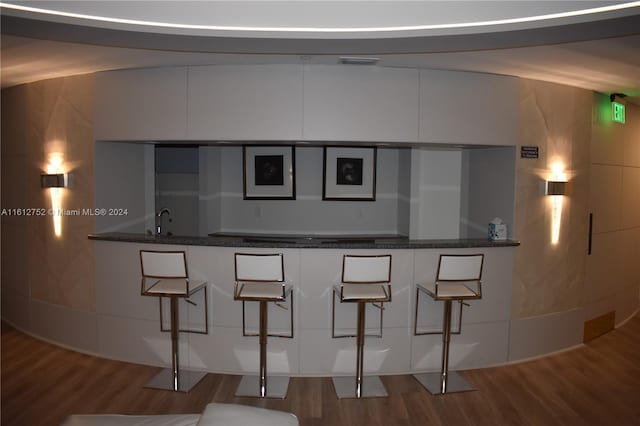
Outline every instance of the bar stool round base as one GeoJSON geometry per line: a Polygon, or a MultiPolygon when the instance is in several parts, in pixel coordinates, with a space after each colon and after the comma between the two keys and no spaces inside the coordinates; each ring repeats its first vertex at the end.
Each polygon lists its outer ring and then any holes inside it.
{"type": "MultiPolygon", "coordinates": [[[[286,398],[289,382],[289,377],[283,376],[268,376],[267,381],[266,394],[263,398],[277,398],[282,399],[286,398]]],[[[259,376],[255,375],[248,375],[242,377],[241,381],[236,391],[235,396],[242,397],[261,397],[260,392],[259,376]]]]}
{"type": "MultiPolygon", "coordinates": [[[[360,398],[383,397],[388,396],[384,385],[378,376],[364,376],[363,378],[360,398]]],[[[355,391],[356,383],[356,377],[334,377],[333,380],[334,385],[338,399],[354,398],[358,398],[355,391]]]]}
{"type": "Polygon", "coordinates": [[[442,375],[440,372],[426,373],[413,375],[414,378],[433,395],[446,394],[450,393],[472,391],[476,390],[470,383],[456,372],[452,371],[449,371],[445,390],[443,392],[442,379],[442,375]]]}
{"type": "Polygon", "coordinates": [[[165,368],[150,380],[149,380],[145,386],[146,388],[150,388],[167,390],[184,392],[188,392],[201,380],[206,376],[207,372],[180,370],[178,374],[178,389],[174,389],[172,370],[169,368],[165,368]]]}

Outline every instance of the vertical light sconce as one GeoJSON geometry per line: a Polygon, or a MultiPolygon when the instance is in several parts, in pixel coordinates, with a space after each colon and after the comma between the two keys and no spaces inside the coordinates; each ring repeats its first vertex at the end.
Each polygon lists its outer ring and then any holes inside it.
{"type": "Polygon", "coordinates": [[[68,187],[69,179],[68,174],[64,173],[63,166],[63,157],[61,153],[54,153],[49,156],[49,161],[46,168],[47,174],[41,174],[41,188],[49,188],[51,201],[51,212],[54,228],[54,235],[59,238],[62,234],[62,190],[68,187]]]}
{"type": "Polygon", "coordinates": [[[567,176],[562,165],[560,164],[555,164],[552,168],[552,174],[551,179],[546,181],[546,189],[545,194],[551,196],[552,219],[551,226],[551,242],[554,246],[559,242],[562,214],[563,197],[569,195],[570,191],[570,184],[567,180],[567,176]]]}

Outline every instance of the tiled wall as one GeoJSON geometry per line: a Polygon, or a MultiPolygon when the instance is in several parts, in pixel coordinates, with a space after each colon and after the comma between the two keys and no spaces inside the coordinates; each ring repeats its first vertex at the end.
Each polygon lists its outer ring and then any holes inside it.
{"type": "Polygon", "coordinates": [[[62,209],[75,209],[92,208],[94,204],[93,167],[93,130],[94,80],[93,75],[50,80],[14,87],[2,91],[2,209],[44,209],[44,216],[17,215],[17,211],[10,211],[2,217],[2,303],[3,317],[10,312],[28,322],[30,301],[36,301],[84,311],[95,311],[94,259],[92,243],[86,238],[94,229],[94,217],[87,215],[61,217],[62,233],[59,238],[54,235],[52,216],[46,211],[51,208],[50,190],[40,188],[40,174],[45,171],[51,154],[58,153],[62,156],[64,170],[72,173],[71,188],[63,191],[62,209]]]}
{"type": "Polygon", "coordinates": [[[616,322],[623,320],[637,308],[638,289],[640,288],[640,107],[627,103],[626,108],[626,124],[613,123],[611,118],[609,97],[602,95],[594,95],[593,131],[591,145],[591,160],[590,179],[591,195],[589,211],[593,213],[593,235],[592,252],[587,261],[587,276],[584,302],[587,318],[592,318],[616,309],[616,322]]]}
{"type": "Polygon", "coordinates": [[[627,104],[627,123],[623,125],[611,123],[609,97],[578,89],[546,83],[522,80],[520,111],[520,146],[540,146],[540,157],[536,160],[519,158],[517,162],[516,183],[516,238],[523,242],[515,254],[509,360],[516,360],[546,354],[580,344],[583,340],[584,322],[612,311],[616,312],[616,325],[625,320],[638,309],[640,282],[640,173],[640,134],[639,107],[627,104]],[[571,194],[564,197],[558,244],[552,244],[550,238],[552,207],[551,197],[544,195],[544,180],[549,178],[552,166],[558,160],[563,160],[572,188],[571,194]],[[588,256],[589,212],[594,213],[592,254],[588,256]]]}
{"type": "Polygon", "coordinates": [[[587,206],[588,202],[589,146],[591,128],[592,94],[588,91],[561,85],[521,79],[518,146],[539,146],[539,159],[522,158],[517,152],[516,177],[516,211],[515,238],[522,242],[515,256],[512,310],[512,317],[516,319],[542,315],[569,310],[581,306],[584,291],[588,226],[587,206]],[[544,182],[551,177],[552,167],[558,162],[563,164],[572,184],[572,194],[563,200],[559,239],[556,245],[551,242],[552,212],[551,197],[544,195],[544,182]]]}

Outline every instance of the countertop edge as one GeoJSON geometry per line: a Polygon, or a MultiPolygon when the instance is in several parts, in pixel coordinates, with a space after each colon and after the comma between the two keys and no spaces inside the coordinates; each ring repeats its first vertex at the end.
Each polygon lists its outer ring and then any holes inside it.
{"type": "Polygon", "coordinates": [[[305,240],[295,241],[295,237],[284,241],[257,241],[250,239],[235,237],[223,237],[173,236],[159,236],[129,233],[108,232],[110,233],[96,233],[87,235],[90,240],[101,241],[122,242],[152,244],[182,245],[203,246],[234,247],[277,248],[342,249],[409,249],[432,248],[466,248],[499,247],[512,247],[519,246],[520,242],[516,240],[505,240],[493,241],[485,239],[454,239],[412,240],[404,238],[398,239],[383,238],[375,241],[343,241],[321,242],[305,240]]]}

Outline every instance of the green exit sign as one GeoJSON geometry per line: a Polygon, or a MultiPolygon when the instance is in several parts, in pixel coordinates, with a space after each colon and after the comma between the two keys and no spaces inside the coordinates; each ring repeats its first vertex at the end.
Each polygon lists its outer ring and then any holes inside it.
{"type": "Polygon", "coordinates": [[[615,101],[611,103],[612,111],[612,119],[615,123],[616,122],[624,124],[625,122],[625,105],[621,103],[615,101]]]}

